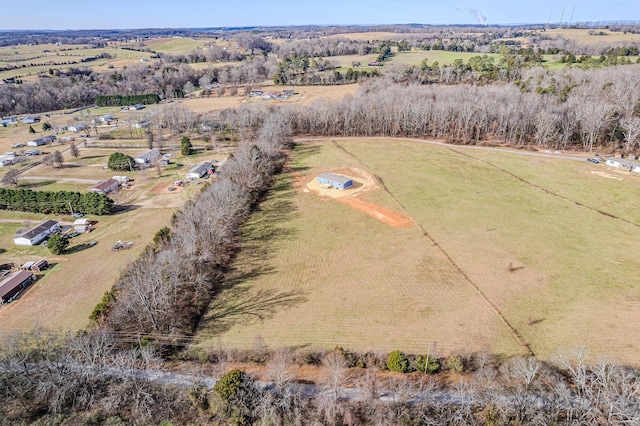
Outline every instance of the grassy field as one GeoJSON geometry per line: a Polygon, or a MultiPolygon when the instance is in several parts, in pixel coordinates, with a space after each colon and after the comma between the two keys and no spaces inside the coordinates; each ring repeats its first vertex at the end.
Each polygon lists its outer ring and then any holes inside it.
{"type": "Polygon", "coordinates": [[[250,347],[255,336],[261,335],[269,345],[328,347],[339,345],[356,349],[423,351],[434,341],[443,352],[454,350],[489,350],[499,353],[522,353],[524,349],[515,333],[539,356],[547,359],[560,350],[585,346],[593,355],[638,365],[640,303],[637,252],[640,248],[637,188],[640,183],[637,177],[619,176],[608,168],[583,162],[433,146],[414,142],[377,139],[338,141],[354,158],[327,141],[297,147],[292,165],[298,170],[300,183],[290,175],[283,175],[261,210],[245,229],[245,250],[238,260],[236,275],[208,314],[200,334],[202,344],[250,347]],[[366,201],[408,213],[417,223],[412,229],[394,229],[340,203],[303,191],[304,182],[313,179],[320,171],[353,166],[380,176],[389,192],[379,188],[364,194],[366,201]],[[597,208],[631,223],[598,213],[597,208]]]}
{"type": "MultiPolygon", "coordinates": [[[[391,59],[390,63],[398,63],[406,65],[420,66],[421,62],[426,58],[429,65],[433,64],[437,60],[441,66],[446,65],[451,65],[457,59],[461,59],[466,63],[471,57],[478,56],[482,56],[482,54],[465,52],[433,51],[414,51],[410,52],[402,52],[396,53],[391,59]]],[[[494,64],[497,64],[503,56],[499,54],[488,54],[487,56],[494,58],[494,64]]]]}
{"type": "Polygon", "coordinates": [[[557,38],[562,37],[566,39],[573,40],[583,44],[618,43],[636,43],[640,41],[640,35],[636,34],[620,32],[615,32],[605,29],[596,29],[592,30],[582,29],[551,29],[544,32],[544,34],[557,38]],[[606,35],[600,35],[600,33],[604,33],[606,35]]]}

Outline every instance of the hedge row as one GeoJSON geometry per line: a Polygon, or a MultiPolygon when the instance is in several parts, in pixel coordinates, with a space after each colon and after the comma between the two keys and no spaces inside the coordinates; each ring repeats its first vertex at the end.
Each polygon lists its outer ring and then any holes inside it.
{"type": "Polygon", "coordinates": [[[83,193],[72,191],[35,191],[28,189],[8,189],[0,188],[0,209],[49,214],[61,214],[70,213],[71,209],[75,213],[91,214],[96,215],[107,215],[111,214],[114,201],[104,194],[96,193],[83,193]]]}
{"type": "Polygon", "coordinates": [[[96,97],[95,104],[102,107],[109,106],[122,106],[140,104],[146,105],[160,103],[160,98],[158,94],[142,94],[140,95],[99,95],[96,97]]]}

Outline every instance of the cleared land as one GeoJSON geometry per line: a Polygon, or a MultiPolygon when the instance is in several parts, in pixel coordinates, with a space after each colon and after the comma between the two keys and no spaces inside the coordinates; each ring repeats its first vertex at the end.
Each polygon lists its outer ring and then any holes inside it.
{"type": "Polygon", "coordinates": [[[582,29],[551,29],[544,32],[544,34],[557,38],[562,37],[566,39],[573,40],[585,44],[594,44],[618,42],[625,43],[640,42],[640,35],[631,33],[617,32],[604,29],[596,29],[592,30],[582,29]]]}
{"type": "Polygon", "coordinates": [[[589,349],[594,358],[601,355],[619,362],[638,364],[640,304],[637,251],[640,247],[640,203],[635,195],[640,179],[625,173],[621,180],[604,178],[600,173],[618,174],[614,170],[590,163],[477,150],[440,147],[410,141],[357,139],[306,143],[297,148],[290,165],[297,175],[282,175],[267,201],[245,229],[244,250],[238,260],[236,275],[204,320],[200,335],[202,345],[249,346],[258,334],[270,345],[329,347],[337,345],[358,349],[422,351],[435,342],[441,350],[488,350],[498,353],[524,353],[527,345],[538,356],[551,357],[559,350],[580,347],[589,349]],[[305,190],[304,182],[324,171],[350,167],[361,169],[379,177],[384,186],[359,195],[362,200],[393,211],[400,211],[412,217],[416,225],[409,229],[394,228],[332,199],[305,190]]]}

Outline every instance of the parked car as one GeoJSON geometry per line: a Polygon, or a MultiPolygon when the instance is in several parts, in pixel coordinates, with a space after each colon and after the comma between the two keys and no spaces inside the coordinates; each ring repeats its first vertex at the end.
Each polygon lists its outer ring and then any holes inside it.
{"type": "Polygon", "coordinates": [[[83,217],[83,214],[81,213],[73,213],[71,216],[75,218],[79,218],[83,217]]]}

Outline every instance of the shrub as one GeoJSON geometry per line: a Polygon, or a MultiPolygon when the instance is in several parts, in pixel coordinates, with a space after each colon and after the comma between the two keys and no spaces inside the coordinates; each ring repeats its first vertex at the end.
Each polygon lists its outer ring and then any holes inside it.
{"type": "Polygon", "coordinates": [[[415,370],[423,372],[427,374],[434,374],[439,370],[440,366],[439,362],[434,357],[427,355],[417,356],[415,360],[414,367],[415,370]]]}
{"type": "Polygon", "coordinates": [[[446,365],[448,370],[456,372],[463,372],[464,370],[464,364],[462,358],[458,355],[452,355],[447,358],[446,365]]]}
{"type": "Polygon", "coordinates": [[[409,362],[407,358],[403,352],[397,350],[390,353],[387,359],[387,368],[391,371],[403,373],[406,373],[410,371],[410,367],[409,362]]]}
{"type": "Polygon", "coordinates": [[[213,390],[223,401],[228,403],[232,402],[237,395],[241,392],[243,388],[252,383],[252,379],[243,371],[238,369],[234,369],[223,375],[214,386],[213,390]]]}
{"type": "Polygon", "coordinates": [[[181,154],[184,156],[191,155],[192,153],[192,145],[189,138],[187,136],[183,136],[181,140],[181,154]]]}

